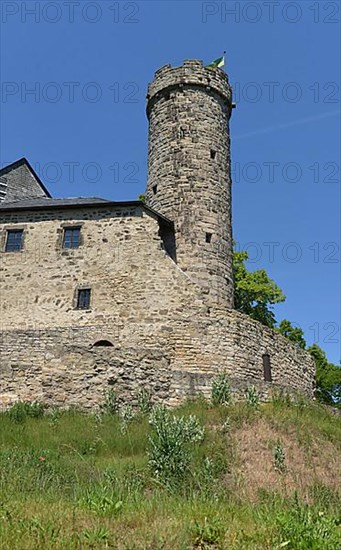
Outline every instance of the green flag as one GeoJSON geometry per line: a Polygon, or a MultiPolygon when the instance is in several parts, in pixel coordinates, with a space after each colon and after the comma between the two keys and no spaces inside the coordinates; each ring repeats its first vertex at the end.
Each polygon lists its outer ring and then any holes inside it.
{"type": "Polygon", "coordinates": [[[210,63],[210,64],[205,67],[207,68],[219,68],[224,66],[225,62],[225,57],[223,56],[219,58],[218,58],[210,63]]]}

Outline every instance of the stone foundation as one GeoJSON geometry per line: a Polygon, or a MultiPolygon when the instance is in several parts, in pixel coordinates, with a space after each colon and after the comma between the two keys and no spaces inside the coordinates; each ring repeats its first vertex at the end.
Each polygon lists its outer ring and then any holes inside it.
{"type": "MultiPolygon", "coordinates": [[[[1,370],[0,395],[1,408],[6,408],[18,400],[39,401],[50,406],[70,407],[75,406],[93,410],[103,403],[105,392],[110,388],[114,389],[120,402],[136,405],[138,393],[143,389],[149,390],[153,402],[163,402],[169,405],[178,405],[187,398],[202,395],[209,398],[213,378],[223,369],[229,375],[233,391],[238,395],[244,392],[247,386],[254,385],[259,389],[262,399],[267,399],[274,388],[290,392],[300,392],[311,398],[314,387],[314,364],[309,354],[297,348],[281,336],[233,310],[212,319],[192,320],[178,319],[169,324],[164,347],[148,346],[146,340],[131,347],[126,347],[117,332],[115,346],[93,346],[101,337],[98,326],[78,328],[72,327],[38,331],[3,331],[0,349],[1,370]],[[270,354],[272,382],[264,382],[262,356],[265,352],[270,354]]],[[[105,339],[111,338],[114,334],[107,329],[105,333],[105,339]]]]}

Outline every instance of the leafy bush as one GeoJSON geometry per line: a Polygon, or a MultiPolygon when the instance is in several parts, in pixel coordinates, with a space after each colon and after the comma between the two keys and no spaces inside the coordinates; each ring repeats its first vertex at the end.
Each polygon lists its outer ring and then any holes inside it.
{"type": "Polygon", "coordinates": [[[82,501],[86,508],[90,509],[98,515],[102,516],[109,515],[116,515],[121,511],[123,504],[122,500],[119,499],[111,486],[107,485],[98,485],[90,489],[87,489],[85,496],[82,501]]]}
{"type": "Polygon", "coordinates": [[[212,401],[214,405],[225,405],[229,403],[231,398],[231,388],[228,377],[225,371],[223,371],[216,376],[213,380],[212,385],[211,395],[212,401]]]}
{"type": "Polygon", "coordinates": [[[19,401],[12,406],[8,411],[8,414],[11,420],[20,423],[26,421],[27,417],[36,418],[40,418],[44,416],[45,405],[37,402],[27,402],[19,401]]]}
{"type": "Polygon", "coordinates": [[[167,486],[175,485],[179,482],[183,480],[187,472],[191,457],[190,445],[202,441],[204,437],[204,428],[200,426],[198,420],[194,415],[178,417],[174,415],[163,406],[155,406],[151,413],[149,421],[152,427],[154,432],[149,438],[150,449],[149,452],[149,465],[153,475],[167,486]]]}

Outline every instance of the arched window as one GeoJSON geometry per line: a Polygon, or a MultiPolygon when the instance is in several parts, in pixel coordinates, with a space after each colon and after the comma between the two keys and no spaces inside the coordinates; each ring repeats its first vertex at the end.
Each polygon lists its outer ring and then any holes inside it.
{"type": "Polygon", "coordinates": [[[111,347],[114,345],[108,340],[97,340],[93,345],[93,347],[111,347]]]}

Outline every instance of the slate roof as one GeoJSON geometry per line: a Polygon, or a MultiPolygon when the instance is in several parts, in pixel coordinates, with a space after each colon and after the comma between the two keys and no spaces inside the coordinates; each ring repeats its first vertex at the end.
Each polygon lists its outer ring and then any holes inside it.
{"type": "Polygon", "coordinates": [[[36,172],[28,161],[25,157],[24,157],[0,169],[0,177],[5,175],[13,170],[14,170],[24,165],[26,166],[33,176],[42,190],[46,195],[47,197],[51,198],[51,195],[36,172]]]}
{"type": "Polygon", "coordinates": [[[140,206],[157,217],[168,224],[173,224],[173,222],[148,206],[143,201],[112,201],[107,199],[95,197],[89,197],[87,198],[82,197],[78,198],[34,198],[0,203],[0,212],[12,212],[25,210],[34,211],[40,211],[58,209],[71,209],[89,207],[100,207],[105,206],[113,209],[116,208],[132,208],[140,206]]]}
{"type": "Polygon", "coordinates": [[[4,175],[10,171],[23,165],[27,166],[42,188],[47,195],[46,197],[30,198],[7,202],[0,202],[0,212],[12,212],[25,210],[38,211],[36,210],[71,209],[89,207],[97,207],[106,206],[110,208],[133,208],[139,206],[156,216],[160,221],[172,226],[174,225],[172,221],[148,206],[142,201],[112,201],[107,199],[96,197],[60,198],[52,198],[51,196],[26,158],[23,158],[5,167],[0,170],[0,176],[4,175]]]}
{"type": "Polygon", "coordinates": [[[43,208],[73,206],[80,206],[93,205],[107,203],[112,201],[101,198],[94,197],[84,198],[48,198],[40,197],[36,198],[22,199],[15,201],[0,203],[0,210],[7,210],[20,209],[43,208]]]}

